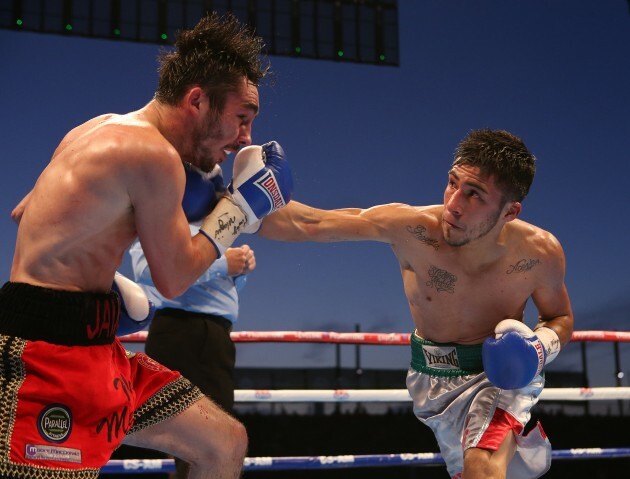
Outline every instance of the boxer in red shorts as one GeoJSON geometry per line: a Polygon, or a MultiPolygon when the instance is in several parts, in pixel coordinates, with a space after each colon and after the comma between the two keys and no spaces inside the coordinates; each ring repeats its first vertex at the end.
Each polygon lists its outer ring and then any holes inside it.
{"type": "Polygon", "coordinates": [[[119,297],[116,293],[105,294],[59,291],[21,283],[6,283],[0,292],[0,369],[5,380],[0,386],[4,404],[0,412],[0,423],[4,426],[0,455],[7,460],[0,463],[0,477],[48,477],[43,471],[59,471],[65,469],[64,477],[96,477],[100,468],[127,435],[178,414],[203,397],[202,393],[178,373],[161,366],[143,353],[127,353],[115,336],[119,320],[119,297]]]}
{"type": "Polygon", "coordinates": [[[137,238],[141,241],[157,288],[168,299],[181,294],[232,244],[241,231],[290,201],[291,175],[281,147],[274,142],[237,156],[230,195],[221,198],[205,218],[199,234],[191,238],[182,203],[186,186],[185,162],[206,173],[241,148],[251,144],[251,128],[259,108],[258,84],[267,72],[260,59],[262,41],[231,16],[211,15],[202,19],[192,30],[180,32],[174,50],[161,53],[158,86],[154,98],[141,109],[125,114],[108,114],[96,117],[71,130],[62,140],[30,193],[16,207],[11,216],[19,225],[10,280],[0,291],[0,386],[3,401],[0,411],[0,478],[67,479],[95,477],[119,443],[158,450],[191,463],[190,478],[239,478],[248,445],[244,427],[180,376],[139,354],[128,355],[115,337],[120,311],[119,297],[111,291],[115,273],[127,248],[137,238]]]}

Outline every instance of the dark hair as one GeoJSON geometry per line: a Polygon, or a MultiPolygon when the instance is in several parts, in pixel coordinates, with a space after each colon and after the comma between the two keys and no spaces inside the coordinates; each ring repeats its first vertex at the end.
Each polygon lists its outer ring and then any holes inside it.
{"type": "Polygon", "coordinates": [[[241,86],[243,77],[256,86],[269,70],[268,64],[263,66],[260,56],[264,45],[261,38],[254,35],[250,29],[242,24],[231,14],[220,17],[216,12],[201,19],[193,29],[179,32],[175,42],[175,51],[164,51],[159,54],[159,81],[155,96],[158,101],[171,105],[176,105],[190,87],[200,86],[208,97],[212,107],[219,113],[223,110],[228,92],[238,91],[241,86]]]}
{"type": "Polygon", "coordinates": [[[452,166],[467,165],[478,167],[483,175],[492,176],[504,193],[504,198],[508,201],[522,201],[528,193],[535,174],[535,157],[527,148],[522,140],[516,136],[506,131],[500,130],[481,129],[471,131],[459,144],[456,149],[452,166]]]}

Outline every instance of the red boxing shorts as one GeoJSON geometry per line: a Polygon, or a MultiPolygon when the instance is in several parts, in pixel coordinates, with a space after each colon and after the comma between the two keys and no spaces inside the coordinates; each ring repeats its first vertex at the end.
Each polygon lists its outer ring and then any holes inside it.
{"type": "Polygon", "coordinates": [[[178,373],[165,368],[142,353],[127,353],[115,336],[119,312],[119,302],[116,294],[96,294],[56,291],[18,283],[6,283],[0,291],[0,393],[2,400],[0,411],[0,478],[57,479],[94,478],[126,435],[175,416],[202,397],[202,393],[178,373]]]}

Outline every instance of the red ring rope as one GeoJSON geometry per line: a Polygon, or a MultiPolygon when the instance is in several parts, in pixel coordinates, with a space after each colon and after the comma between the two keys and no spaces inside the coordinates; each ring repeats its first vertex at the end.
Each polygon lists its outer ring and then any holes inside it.
{"type": "MultiPolygon", "coordinates": [[[[300,331],[238,331],[231,333],[231,337],[234,342],[278,342],[311,343],[363,344],[394,345],[408,345],[410,341],[410,333],[386,333],[354,332],[341,333],[336,332],[300,331]]],[[[630,332],[620,331],[574,331],[571,341],[613,342],[630,342],[630,332]]],[[[147,335],[146,330],[120,338],[123,342],[138,343],[145,342],[147,335]]]]}

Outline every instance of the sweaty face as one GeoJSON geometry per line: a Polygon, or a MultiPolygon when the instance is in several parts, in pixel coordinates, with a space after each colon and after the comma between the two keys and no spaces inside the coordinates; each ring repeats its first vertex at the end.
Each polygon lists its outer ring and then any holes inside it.
{"type": "Polygon", "coordinates": [[[444,206],[442,220],[442,231],[445,242],[451,246],[460,247],[486,236],[497,224],[503,212],[505,202],[501,192],[492,179],[481,175],[478,168],[465,165],[461,165],[453,168],[449,173],[448,183],[444,195],[444,206]]]}
{"type": "Polygon", "coordinates": [[[236,152],[240,148],[251,144],[251,132],[252,124],[258,113],[259,107],[258,88],[244,79],[240,89],[235,92],[228,93],[224,109],[219,113],[207,107],[201,117],[193,134],[193,154],[194,160],[190,161],[204,171],[211,171],[215,165],[224,161],[230,153],[236,152]]]}

